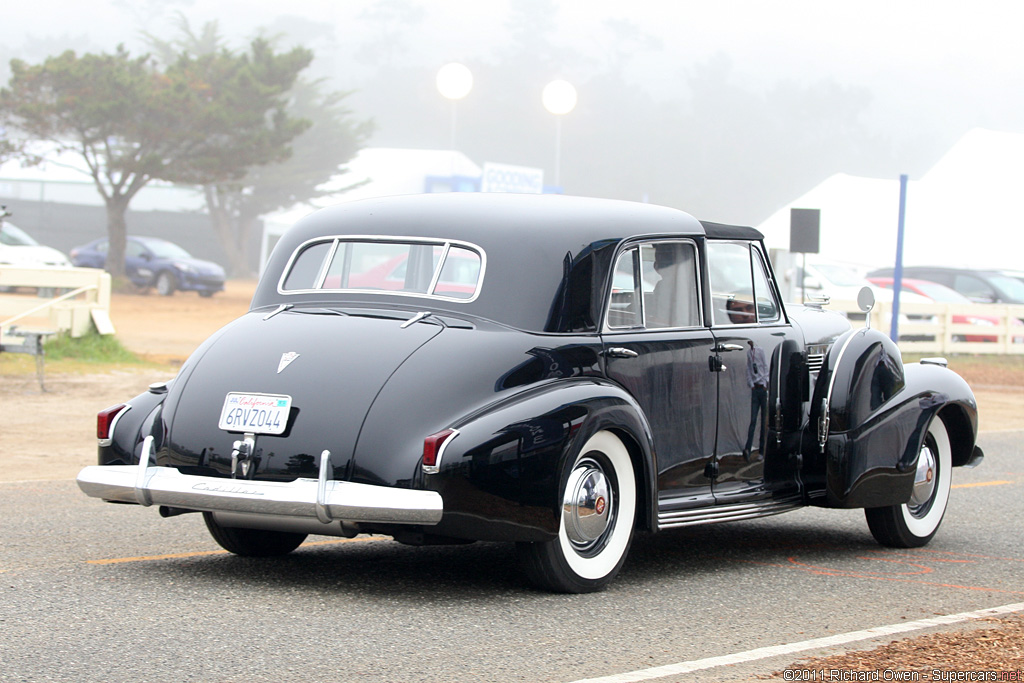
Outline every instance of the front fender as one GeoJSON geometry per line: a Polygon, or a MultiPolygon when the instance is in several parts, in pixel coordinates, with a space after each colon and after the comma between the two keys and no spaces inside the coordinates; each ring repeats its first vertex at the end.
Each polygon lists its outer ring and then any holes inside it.
{"type": "Polygon", "coordinates": [[[601,430],[611,430],[621,438],[633,456],[639,499],[643,501],[642,521],[650,527],[656,516],[653,505],[656,468],[651,430],[639,406],[623,389],[606,381],[589,378],[548,383],[513,396],[453,425],[460,433],[445,450],[438,474],[424,476],[424,487],[440,492],[444,500],[444,517],[435,530],[440,534],[483,540],[545,541],[557,535],[560,521],[566,461],[574,459],[589,437],[601,430]]]}
{"type": "Polygon", "coordinates": [[[977,409],[975,398],[965,381],[947,368],[930,364],[902,364],[899,348],[878,330],[860,329],[841,336],[834,345],[816,385],[811,408],[811,417],[804,441],[804,457],[812,476],[808,478],[810,502],[827,507],[879,507],[904,503],[910,498],[918,456],[930,421],[937,416],[947,424],[956,465],[964,465],[981,455],[976,449],[977,409]]]}

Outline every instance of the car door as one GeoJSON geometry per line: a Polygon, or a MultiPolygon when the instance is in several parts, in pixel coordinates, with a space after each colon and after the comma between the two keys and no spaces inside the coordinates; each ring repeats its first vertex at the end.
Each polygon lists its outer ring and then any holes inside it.
{"type": "Polygon", "coordinates": [[[125,260],[125,272],[136,286],[146,286],[151,283],[154,275],[151,264],[152,255],[146,247],[140,242],[130,239],[126,241],[125,260]]]}
{"type": "Polygon", "coordinates": [[[714,504],[708,468],[714,456],[716,377],[708,365],[714,338],[704,322],[700,294],[700,261],[698,245],[693,239],[651,240],[631,245],[617,256],[610,302],[602,332],[606,375],[627,389],[641,406],[653,432],[659,492],[659,509],[667,511],[714,504]]]}
{"type": "Polygon", "coordinates": [[[766,259],[758,244],[745,240],[707,240],[712,320],[714,363],[718,380],[718,414],[715,445],[713,490],[717,504],[769,497],[795,487],[794,470],[782,441],[784,411],[799,411],[799,397],[787,395],[788,360],[799,347],[792,327],[788,324],[775,287],[771,283],[766,259]]]}

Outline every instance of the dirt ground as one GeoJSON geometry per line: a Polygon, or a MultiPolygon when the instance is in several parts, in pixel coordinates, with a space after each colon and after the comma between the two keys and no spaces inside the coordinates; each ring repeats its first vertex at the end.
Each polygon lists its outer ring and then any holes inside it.
{"type": "MultiPolygon", "coordinates": [[[[100,373],[47,371],[45,380],[47,392],[41,392],[26,355],[0,354],[0,481],[74,478],[81,467],[95,462],[95,413],[144,391],[150,383],[172,378],[181,364],[206,337],[247,310],[255,285],[255,281],[229,281],[225,291],[210,298],[200,298],[196,294],[179,292],[170,297],[136,294],[113,294],[110,315],[123,345],[152,364],[143,367],[123,366],[100,373]]],[[[954,358],[950,367],[961,372],[973,387],[979,402],[981,430],[1024,429],[1024,365],[1015,371],[994,373],[988,368],[969,363],[958,364],[954,358]]]]}

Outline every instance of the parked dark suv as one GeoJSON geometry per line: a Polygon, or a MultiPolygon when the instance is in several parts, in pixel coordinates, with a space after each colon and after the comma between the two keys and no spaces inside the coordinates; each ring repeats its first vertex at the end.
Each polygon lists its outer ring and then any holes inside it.
{"type": "MultiPolygon", "coordinates": [[[[927,266],[912,266],[903,268],[904,277],[940,283],[957,291],[977,303],[995,303],[1024,304],[1024,282],[995,270],[982,270],[927,266]]],[[[870,272],[867,277],[890,277],[894,274],[891,267],[870,272]]]]}

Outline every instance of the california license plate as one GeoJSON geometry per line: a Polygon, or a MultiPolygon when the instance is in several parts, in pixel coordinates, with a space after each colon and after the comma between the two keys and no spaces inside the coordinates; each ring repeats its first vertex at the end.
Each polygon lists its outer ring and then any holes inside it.
{"type": "Polygon", "coordinates": [[[219,428],[232,432],[241,432],[257,434],[281,434],[286,430],[292,397],[284,395],[230,392],[225,399],[219,421],[219,428]]]}

